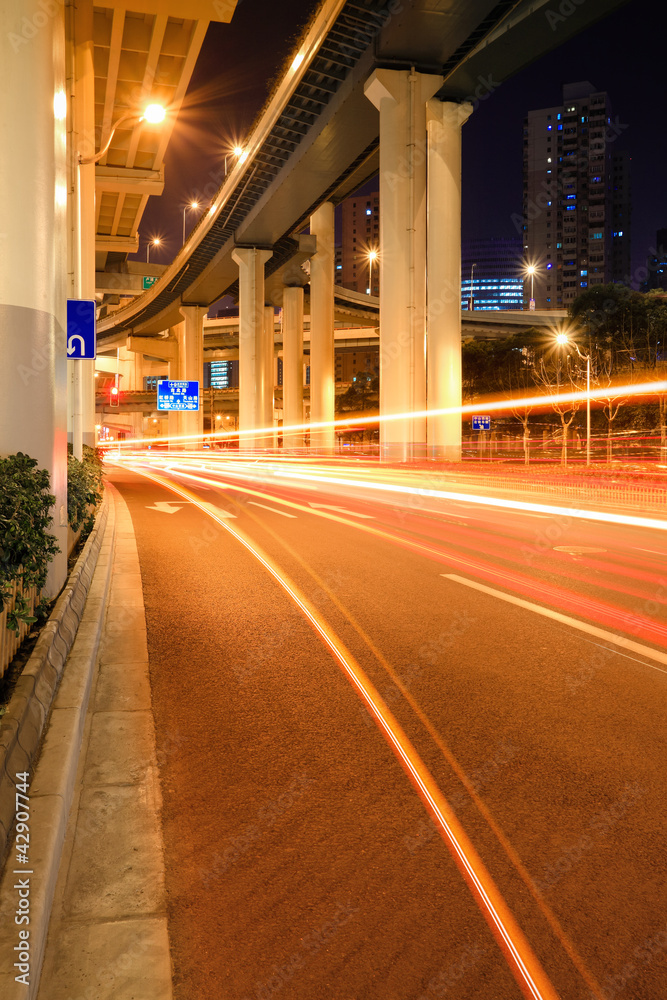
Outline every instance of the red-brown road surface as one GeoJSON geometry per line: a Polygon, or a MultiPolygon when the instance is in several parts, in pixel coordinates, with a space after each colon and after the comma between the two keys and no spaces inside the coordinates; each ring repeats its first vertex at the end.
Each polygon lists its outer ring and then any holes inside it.
{"type": "MultiPolygon", "coordinates": [[[[522,994],[475,901],[406,775],[334,658],[290,597],[249,551],[195,505],[127,469],[110,476],[127,501],[136,531],[146,607],[152,690],[161,778],[170,930],[177,1000],[509,1000],[522,994]],[[180,506],[176,513],[152,508],[157,501],[180,506]]],[[[335,492],[265,487],[266,497],[220,488],[199,489],[188,483],[202,500],[237,516],[228,522],[271,556],[350,651],[380,692],[453,809],[562,1000],[603,996],[611,1000],[656,1000],[667,995],[667,856],[665,850],[665,730],[667,666],[594,637],[446,577],[442,573],[477,579],[454,561],[455,554],[509,569],[522,546],[531,546],[552,523],[506,512],[441,505],[442,515],[351,501],[335,492]],[[447,548],[451,562],[354,527],[355,512],[368,514],[359,523],[447,548]],[[353,512],[339,521],[322,518],[308,504],[315,499],[353,512]],[[418,716],[386,673],[385,659],[424,716],[418,716]],[[468,777],[467,792],[447,757],[468,777]]],[[[558,545],[588,544],[606,551],[582,557],[552,552],[512,565],[539,585],[560,587],[582,596],[582,620],[593,614],[585,599],[645,611],[662,627],[666,608],[658,584],[666,547],[658,533],[575,522],[559,530],[558,545]]]]}

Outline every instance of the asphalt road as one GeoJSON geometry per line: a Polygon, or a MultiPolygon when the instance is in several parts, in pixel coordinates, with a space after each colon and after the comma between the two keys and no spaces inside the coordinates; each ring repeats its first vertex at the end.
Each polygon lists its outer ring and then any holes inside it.
{"type": "Polygon", "coordinates": [[[164,832],[176,1000],[295,998],[339,1000],[428,1000],[444,996],[496,1000],[522,996],[520,985],[443,837],[332,648],[343,646],[382,698],[454,813],[558,997],[655,1000],[667,991],[667,940],[664,773],[667,666],[664,637],[667,584],[662,578],[667,542],[661,531],[416,497],[372,496],[362,490],[266,474],[261,468],[228,466],[222,484],[212,461],[205,470],[184,466],[168,475],[185,496],[125,469],[111,475],[129,505],[136,531],[146,606],[152,688],[164,804],[164,832]],[[537,607],[573,617],[582,627],[538,613],[537,607]],[[645,648],[621,647],[624,637],[645,648]],[[259,548],[273,575],[252,551],[259,548]]]}

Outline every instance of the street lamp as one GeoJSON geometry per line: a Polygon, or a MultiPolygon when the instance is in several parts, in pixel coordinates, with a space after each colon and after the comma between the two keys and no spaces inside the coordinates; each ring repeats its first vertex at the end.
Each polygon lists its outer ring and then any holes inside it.
{"type": "Polygon", "coordinates": [[[185,244],[186,226],[186,212],[189,210],[195,210],[199,207],[199,203],[196,200],[187,205],[183,209],[183,244],[185,244]]]}
{"type": "Polygon", "coordinates": [[[147,253],[146,260],[148,264],[150,260],[150,247],[153,246],[158,247],[161,243],[161,239],[158,237],[154,237],[147,245],[147,253]]]}
{"type": "Polygon", "coordinates": [[[232,155],[236,156],[237,160],[240,162],[244,162],[248,155],[246,151],[241,146],[237,145],[229,153],[225,154],[224,161],[224,172],[225,178],[227,175],[227,161],[229,156],[232,155]]]}
{"type": "Polygon", "coordinates": [[[165,108],[158,104],[149,104],[141,115],[136,112],[130,112],[120,117],[113,125],[106,143],[99,153],[91,157],[84,158],[79,153],[79,164],[84,165],[96,163],[106,154],[110,146],[116,131],[121,124],[130,120],[135,119],[137,124],[143,121],[153,124],[159,124],[164,121],[166,114],[165,108]]]}
{"type": "Polygon", "coordinates": [[[576,342],[569,340],[567,333],[561,333],[556,336],[556,343],[560,346],[572,343],[580,359],[586,361],[586,386],[587,424],[586,457],[586,465],[590,466],[591,419],[590,398],[590,355],[582,353],[576,342]]]}
{"type": "Polygon", "coordinates": [[[367,257],[369,269],[369,283],[368,294],[372,296],[372,283],[373,263],[377,260],[379,255],[377,249],[372,249],[367,252],[367,257]]]}
{"type": "Polygon", "coordinates": [[[476,263],[471,264],[470,286],[470,290],[469,311],[474,311],[474,271],[476,267],[476,263]]]}
{"type": "Polygon", "coordinates": [[[531,282],[531,295],[529,303],[529,309],[533,311],[535,310],[534,289],[534,276],[537,269],[535,265],[527,265],[525,275],[530,276],[531,282]]]}

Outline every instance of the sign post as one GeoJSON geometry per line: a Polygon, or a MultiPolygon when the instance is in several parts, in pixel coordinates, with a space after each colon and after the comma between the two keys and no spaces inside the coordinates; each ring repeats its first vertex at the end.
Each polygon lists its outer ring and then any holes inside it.
{"type": "MultiPolygon", "coordinates": [[[[490,415],[472,415],[472,429],[480,432],[478,440],[478,452],[481,458],[486,447],[486,431],[490,430],[491,424],[491,419],[490,415]]],[[[491,457],[489,452],[489,459],[491,457]]]]}
{"type": "Polygon", "coordinates": [[[67,299],[67,356],[69,360],[94,360],[96,356],[96,300],[85,300],[67,299]]]}

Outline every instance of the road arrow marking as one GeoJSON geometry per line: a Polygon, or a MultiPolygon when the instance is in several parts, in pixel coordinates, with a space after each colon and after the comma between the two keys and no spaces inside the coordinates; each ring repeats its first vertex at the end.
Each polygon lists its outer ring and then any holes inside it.
{"type": "Polygon", "coordinates": [[[172,514],[180,511],[183,507],[173,505],[169,502],[157,502],[151,506],[146,505],[146,509],[151,509],[166,513],[172,514]]]}
{"type": "Polygon", "coordinates": [[[350,510],[336,506],[325,504],[310,502],[309,506],[313,508],[321,508],[337,512],[342,514],[359,517],[365,519],[375,519],[373,516],[350,510]]]}
{"type": "Polygon", "coordinates": [[[73,334],[68,338],[67,354],[71,355],[77,350],[73,343],[74,340],[78,340],[81,345],[79,349],[80,353],[85,356],[86,352],[86,344],[84,339],[82,336],[73,334]]]}

